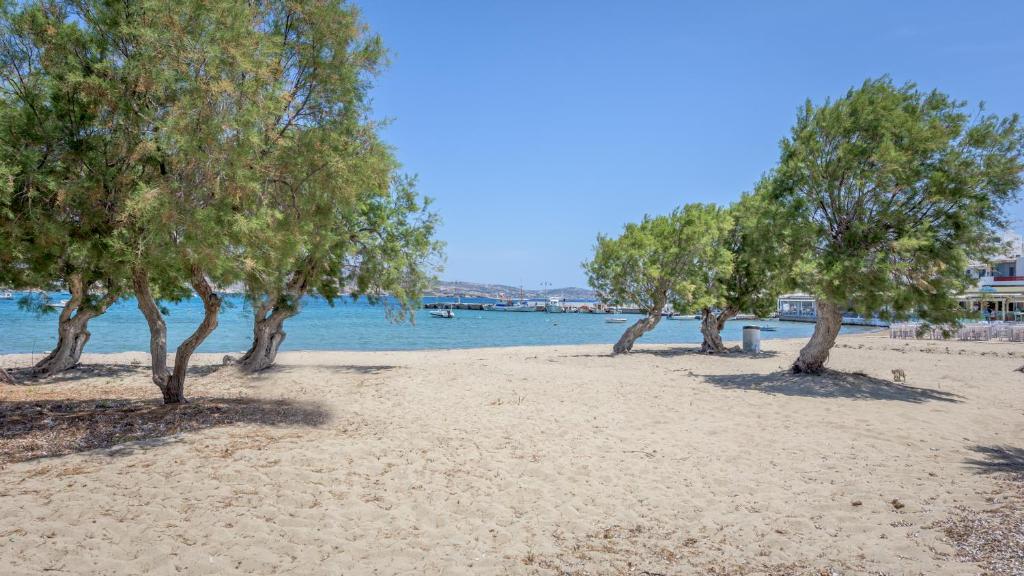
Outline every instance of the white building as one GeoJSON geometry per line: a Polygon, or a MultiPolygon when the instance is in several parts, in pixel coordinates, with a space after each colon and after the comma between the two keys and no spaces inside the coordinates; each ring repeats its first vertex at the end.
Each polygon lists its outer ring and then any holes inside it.
{"type": "Polygon", "coordinates": [[[971,311],[980,312],[986,319],[1001,320],[1014,320],[1024,318],[1024,239],[1018,234],[1008,231],[1003,237],[1010,247],[1006,253],[999,255],[987,262],[972,263],[967,272],[972,279],[976,279],[976,286],[958,297],[962,306],[971,311]]]}

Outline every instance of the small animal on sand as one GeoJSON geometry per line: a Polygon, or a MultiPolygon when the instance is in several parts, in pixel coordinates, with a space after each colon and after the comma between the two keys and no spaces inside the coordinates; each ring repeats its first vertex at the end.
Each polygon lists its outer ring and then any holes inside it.
{"type": "Polygon", "coordinates": [[[901,368],[892,369],[893,379],[894,383],[901,383],[906,382],[906,376],[904,370],[901,368]]]}

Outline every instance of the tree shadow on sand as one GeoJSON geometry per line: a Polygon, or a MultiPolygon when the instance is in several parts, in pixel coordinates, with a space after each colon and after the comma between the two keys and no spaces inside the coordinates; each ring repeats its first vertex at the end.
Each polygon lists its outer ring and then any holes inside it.
{"type": "Polygon", "coordinates": [[[278,365],[274,365],[260,372],[260,374],[283,374],[298,370],[305,370],[309,369],[335,372],[341,374],[353,374],[372,375],[381,374],[398,368],[398,366],[390,365],[359,365],[305,364],[298,366],[278,365]]]}
{"type": "Polygon", "coordinates": [[[715,357],[733,359],[752,359],[769,358],[778,356],[778,352],[774,351],[763,351],[757,354],[747,353],[743,352],[739,349],[729,349],[727,352],[719,354],[708,354],[701,352],[700,347],[676,347],[661,349],[648,349],[642,348],[631,351],[631,354],[643,354],[668,358],[684,356],[700,356],[715,357]]]}
{"type": "Polygon", "coordinates": [[[1007,446],[983,446],[977,445],[969,448],[981,458],[969,458],[964,462],[973,468],[975,472],[983,474],[1002,473],[1008,473],[1017,475],[1024,480],[1024,449],[1007,446]]]}
{"type": "MultiPolygon", "coordinates": [[[[17,385],[28,386],[66,383],[95,378],[107,378],[112,379],[138,375],[149,377],[150,369],[149,364],[125,364],[121,363],[101,364],[87,364],[83,363],[67,370],[51,376],[33,374],[30,367],[8,369],[8,373],[15,379],[17,385]]],[[[220,369],[221,365],[210,364],[189,366],[188,375],[192,377],[204,377],[220,369]]]]}
{"type": "Polygon", "coordinates": [[[840,372],[829,370],[817,375],[795,374],[789,371],[761,374],[710,375],[701,376],[713,385],[726,389],[756,391],[768,394],[822,398],[836,398],[886,400],[920,403],[929,401],[960,402],[962,397],[951,393],[929,388],[903,385],[865,375],[840,372]]]}
{"type": "MultiPolygon", "coordinates": [[[[38,458],[57,456],[101,448],[108,448],[129,442],[144,441],[143,447],[166,443],[169,437],[180,433],[236,424],[252,424],[264,426],[297,426],[318,427],[329,421],[330,413],[316,404],[284,400],[200,397],[180,406],[164,406],[158,400],[110,399],[17,401],[0,403],[0,465],[38,458]]],[[[126,450],[110,454],[121,455],[131,452],[126,450]]]]}
{"type": "MultiPolygon", "coordinates": [[[[779,353],[774,351],[763,351],[758,354],[745,353],[739,350],[731,350],[722,354],[707,354],[701,351],[699,345],[687,347],[680,346],[659,349],[649,348],[637,348],[622,356],[639,355],[648,355],[667,358],[690,356],[703,356],[736,359],[754,359],[775,357],[779,353]]],[[[616,357],[609,346],[607,353],[586,353],[565,355],[565,357],[582,358],[616,357]]]]}

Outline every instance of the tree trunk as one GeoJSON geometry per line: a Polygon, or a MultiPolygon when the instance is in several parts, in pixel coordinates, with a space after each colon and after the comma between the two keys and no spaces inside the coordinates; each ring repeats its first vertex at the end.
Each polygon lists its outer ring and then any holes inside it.
{"type": "Polygon", "coordinates": [[[183,398],[176,398],[168,393],[167,385],[171,375],[167,367],[167,346],[166,325],[156,301],[152,295],[150,287],[148,274],[143,268],[134,268],[133,273],[133,287],[139,308],[146,320],[150,331],[151,377],[163,394],[164,402],[168,404],[181,402],[183,398]]]}
{"type": "Polygon", "coordinates": [[[636,322],[625,331],[613,348],[613,354],[620,354],[630,352],[636,340],[644,334],[655,328],[661,318],[661,306],[657,306],[650,311],[646,317],[636,322]]]}
{"type": "Polygon", "coordinates": [[[91,306],[88,300],[88,286],[92,284],[84,282],[80,274],[74,274],[69,277],[68,282],[71,298],[67,304],[61,311],[58,322],[58,341],[56,347],[33,367],[32,374],[39,376],[50,376],[72,368],[78,364],[85,346],[91,335],[87,329],[88,321],[104,313],[117,297],[108,292],[96,306],[91,306]]]}
{"type": "Polygon", "coordinates": [[[834,303],[823,299],[816,299],[816,315],[817,319],[814,331],[809,341],[801,350],[798,358],[792,367],[793,373],[818,373],[823,369],[841,327],[842,317],[842,309],[834,303]]]}
{"type": "Polygon", "coordinates": [[[283,293],[268,296],[262,300],[259,307],[255,312],[253,343],[248,351],[236,362],[243,371],[253,373],[267,369],[274,364],[278,350],[286,336],[283,327],[284,321],[298,314],[302,299],[309,289],[308,280],[313,268],[309,260],[292,273],[283,293]]]}
{"type": "Polygon", "coordinates": [[[726,352],[727,350],[721,338],[720,334],[727,321],[737,315],[738,311],[728,307],[717,315],[709,308],[702,309],[701,330],[703,341],[701,347],[701,352],[707,354],[717,354],[726,352]]]}
{"type": "Polygon", "coordinates": [[[0,383],[15,384],[16,382],[4,369],[0,368],[0,383]]]}
{"type": "Polygon", "coordinates": [[[179,404],[185,402],[184,387],[189,361],[195,350],[217,326],[217,319],[222,300],[214,291],[202,272],[197,266],[193,266],[191,284],[204,303],[204,319],[193,333],[177,348],[173,370],[167,368],[167,347],[166,324],[150,289],[148,275],[144,269],[136,268],[133,272],[133,282],[139,307],[146,318],[151,334],[151,357],[152,379],[161,391],[165,404],[179,404]]]}
{"type": "Polygon", "coordinates": [[[274,306],[268,315],[266,311],[262,306],[254,322],[254,338],[250,349],[236,362],[242,370],[249,373],[254,373],[267,369],[275,363],[277,351],[287,335],[283,330],[283,322],[298,313],[298,309],[290,309],[274,306]]]}

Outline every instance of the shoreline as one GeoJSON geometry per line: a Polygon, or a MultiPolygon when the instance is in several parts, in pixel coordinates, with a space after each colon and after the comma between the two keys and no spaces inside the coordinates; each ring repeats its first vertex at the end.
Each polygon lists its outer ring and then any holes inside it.
{"type": "MultiPolygon", "coordinates": [[[[581,347],[596,347],[607,346],[610,352],[614,342],[607,343],[521,344],[505,346],[479,346],[436,348],[355,349],[313,349],[281,350],[278,355],[312,353],[414,353],[449,352],[483,350],[503,350],[566,347],[576,346],[581,347]]],[[[82,358],[108,356],[113,357],[127,355],[132,357],[139,356],[149,357],[150,353],[144,350],[129,350],[114,352],[89,352],[87,346],[82,358]]],[[[700,347],[700,341],[659,342],[644,342],[642,337],[636,342],[636,347],[685,347],[689,346],[700,347]]],[[[217,357],[218,363],[224,356],[245,354],[245,349],[219,352],[196,352],[193,356],[193,361],[217,357]]],[[[7,368],[12,367],[3,361],[14,359],[21,361],[34,355],[31,353],[0,353],[0,367],[7,368]]],[[[837,338],[837,343],[846,338],[857,338],[876,335],[888,329],[879,329],[840,334],[837,338]]],[[[762,338],[760,342],[805,342],[807,338],[774,337],[762,338]]],[[[741,340],[724,340],[727,346],[741,346],[741,340]]],[[[45,357],[49,350],[33,353],[37,358],[45,357]]],[[[173,349],[169,347],[169,361],[173,361],[173,349]]]]}
{"type": "MultiPolygon", "coordinates": [[[[880,328],[876,330],[838,335],[834,350],[849,347],[845,344],[851,340],[867,340],[871,342],[887,342],[913,350],[933,350],[953,347],[966,353],[972,351],[985,356],[1024,357],[1024,346],[1019,342],[992,340],[984,341],[913,339],[893,339],[888,337],[886,329],[880,328]],[[989,345],[999,350],[981,350],[989,345]]],[[[580,343],[552,344],[545,343],[528,345],[401,349],[308,349],[279,351],[278,358],[286,358],[292,355],[379,354],[427,354],[484,351],[490,352],[507,351],[534,351],[546,349],[577,348],[598,349],[607,348],[609,358],[611,354],[612,343],[580,343]]],[[[82,356],[83,364],[99,361],[128,362],[135,361],[148,363],[150,352],[140,350],[92,353],[87,350],[82,356]]],[[[692,349],[699,352],[700,342],[644,342],[642,338],[637,343],[635,353],[643,354],[643,350],[692,349]]],[[[198,352],[193,355],[191,363],[199,365],[221,364],[224,357],[243,354],[245,349],[226,352],[198,352]]],[[[28,353],[0,354],[0,368],[15,369],[28,367],[33,354],[28,353]]],[[[805,344],[808,338],[762,338],[762,349],[776,344],[786,347],[805,344]]],[[[757,357],[737,351],[719,357],[726,358],[752,358],[757,357]]],[[[727,347],[739,347],[742,343],[737,340],[724,340],[727,347]]],[[[173,367],[173,348],[169,353],[168,361],[173,367]]],[[[45,355],[44,351],[34,355],[38,359],[45,355]]]]}

